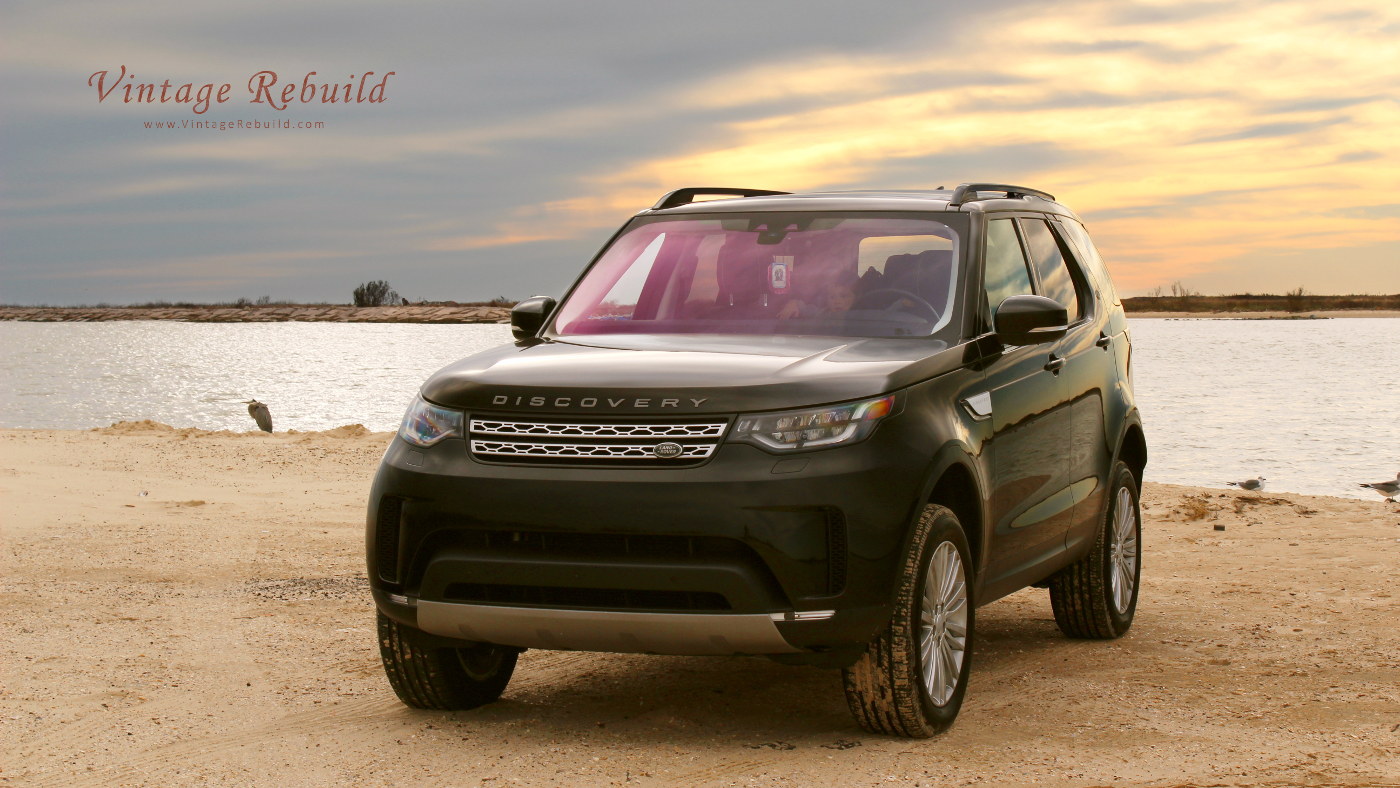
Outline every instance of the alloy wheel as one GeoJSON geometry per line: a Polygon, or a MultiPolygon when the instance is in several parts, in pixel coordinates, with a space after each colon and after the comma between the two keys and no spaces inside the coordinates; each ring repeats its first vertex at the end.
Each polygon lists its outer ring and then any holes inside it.
{"type": "Polygon", "coordinates": [[[920,610],[919,646],[920,664],[924,687],[931,702],[938,707],[946,704],[956,691],[964,662],[967,640],[968,608],[968,592],[965,570],[957,549],[951,542],[942,542],[935,550],[928,567],[920,610]]]}
{"type": "Polygon", "coordinates": [[[1127,613],[1137,581],[1138,540],[1136,511],[1131,491],[1124,487],[1119,487],[1116,497],[1110,547],[1110,574],[1112,597],[1115,610],[1120,615],[1127,613]]]}

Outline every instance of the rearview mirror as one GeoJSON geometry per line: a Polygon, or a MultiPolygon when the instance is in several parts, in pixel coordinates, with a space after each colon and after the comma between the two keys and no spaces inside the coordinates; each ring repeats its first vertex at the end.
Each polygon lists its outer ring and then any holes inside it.
{"type": "Polygon", "coordinates": [[[556,302],[553,298],[546,296],[534,296],[518,303],[511,309],[511,325],[513,337],[518,340],[530,339],[536,336],[546,320],[555,308],[556,302]]]}
{"type": "Polygon", "coordinates": [[[997,337],[1004,345],[1017,346],[1032,345],[1057,340],[1066,334],[1068,327],[1067,311],[1065,307],[1053,299],[1034,295],[1016,295],[1006,299],[997,307],[994,322],[997,337]]]}

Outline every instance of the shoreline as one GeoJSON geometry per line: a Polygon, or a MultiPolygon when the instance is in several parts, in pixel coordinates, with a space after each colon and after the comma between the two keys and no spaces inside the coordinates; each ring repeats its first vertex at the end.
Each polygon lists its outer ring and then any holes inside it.
{"type": "MultiPolygon", "coordinates": [[[[209,323],[290,322],[388,323],[459,324],[482,323],[509,323],[510,307],[430,305],[359,307],[343,305],[269,305],[263,306],[130,307],[0,307],[0,322],[103,322],[157,320],[209,323]]],[[[1280,310],[1244,312],[1218,311],[1127,311],[1128,319],[1273,320],[1295,320],[1349,318],[1400,318],[1400,310],[1351,309],[1290,312],[1280,310]]]]}
{"type": "Polygon", "coordinates": [[[1268,311],[1238,312],[1221,311],[1203,312],[1169,311],[1130,311],[1126,313],[1128,319],[1214,320],[1303,320],[1369,318],[1400,318],[1400,310],[1313,310],[1304,312],[1268,311]]]}
{"type": "Polygon", "coordinates": [[[955,727],[935,740],[914,742],[864,733],[848,716],[836,671],[783,666],[763,659],[526,651],[499,703],[455,713],[410,710],[395,698],[379,662],[374,610],[364,576],[364,524],[370,481],[392,433],[350,425],[313,433],[212,432],[142,421],[87,430],[0,430],[0,497],[6,501],[0,557],[0,713],[8,734],[0,744],[1,784],[283,786],[294,763],[297,785],[460,783],[551,785],[883,784],[892,773],[939,785],[1142,786],[1268,784],[1390,785],[1400,782],[1399,689],[1394,684],[1400,507],[1381,502],[1279,493],[1256,494],[1146,483],[1143,494],[1144,569],[1135,625],[1123,638],[1104,642],[1075,641],[1060,635],[1044,589],[1027,589],[978,609],[969,698],[955,727]]]}
{"type": "Polygon", "coordinates": [[[433,305],[358,307],[343,305],[268,305],[260,306],[134,307],[0,307],[0,322],[103,322],[157,320],[210,323],[290,322],[463,324],[470,323],[508,323],[510,311],[509,307],[433,305]]]}

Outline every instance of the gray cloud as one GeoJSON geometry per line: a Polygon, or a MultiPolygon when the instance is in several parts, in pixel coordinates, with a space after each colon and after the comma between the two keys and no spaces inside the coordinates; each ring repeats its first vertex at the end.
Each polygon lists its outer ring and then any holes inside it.
{"type": "Polygon", "coordinates": [[[1188,22],[1233,11],[1238,7],[1231,2],[1186,2],[1162,5],[1114,4],[1108,16],[1109,24],[1114,26],[1123,25],[1156,25],[1188,22]]]}
{"type": "Polygon", "coordinates": [[[1228,141],[1292,136],[1306,132],[1337,125],[1346,121],[1345,117],[1333,117],[1316,121],[1306,122],[1282,122],[1259,124],[1223,134],[1203,137],[1192,140],[1191,144],[1211,143],[1228,141]]]}
{"type": "MultiPolygon", "coordinates": [[[[1034,175],[1040,171],[1088,161],[1097,154],[1052,145],[1039,145],[1008,145],[891,160],[872,170],[856,183],[844,184],[839,188],[898,188],[933,189],[940,186],[951,187],[964,182],[1005,182],[1034,175]]],[[[1025,185],[1054,191],[1052,184],[1034,183],[1025,185]]]]}
{"type": "MultiPolygon", "coordinates": [[[[1115,93],[1063,84],[1037,98],[1005,99],[997,88],[1035,84],[1039,77],[1013,76],[997,52],[968,50],[1018,14],[1075,14],[1083,9],[1015,3],[976,7],[929,4],[859,5],[843,0],[723,1],[686,5],[598,0],[591,2],[431,2],[391,8],[377,2],[285,3],[261,0],[199,8],[167,0],[128,3],[8,4],[4,11],[7,40],[0,76],[7,107],[1,119],[0,301],[62,303],[170,298],[225,300],[242,296],[345,301],[356,283],[386,277],[406,296],[469,299],[559,292],[630,212],[626,207],[565,239],[432,252],[434,239],[496,236],[504,225],[529,231],[532,207],[588,195],[613,173],[634,173],[637,165],[745,143],[737,124],[952,87],[969,104],[939,109],[950,117],[995,109],[1015,124],[1015,113],[1042,109],[1131,107],[1203,96],[1199,85],[1155,94],[1115,93]],[[264,67],[292,80],[314,69],[325,80],[369,70],[397,72],[384,105],[295,107],[281,113],[247,104],[241,83],[264,67]],[[185,107],[98,104],[86,75],[124,64],[143,78],[235,83],[234,101],[198,118],[185,107]],[[679,98],[723,75],[743,95],[779,69],[787,80],[798,63],[844,62],[912,68],[836,92],[799,73],[799,91],[757,90],[758,99],[703,103],[679,98]],[[143,120],[325,120],[326,128],[305,132],[145,130],[143,120]],[[954,68],[928,72],[913,66],[935,53],[967,53],[954,68]]],[[[1074,139],[1007,145],[1004,137],[980,149],[960,149],[884,161],[833,188],[930,187],[966,180],[1023,179],[1123,155],[1112,150],[1080,151],[1074,139]]],[[[1104,43],[1048,48],[1048,56],[1116,50],[1155,64],[1199,57],[1200,51],[1135,41],[1135,25],[1187,25],[1233,7],[1222,2],[1163,7],[1111,6],[1104,43]]],[[[1202,141],[1259,138],[1309,131],[1343,119],[1303,123],[1269,122],[1268,114],[1340,110],[1376,97],[1326,97],[1267,108],[1254,125],[1202,141]]],[[[1175,211],[1174,205],[1117,208],[1119,217],[1175,211]]],[[[657,182],[656,193],[687,184],[657,182]]],[[[1338,161],[1364,161],[1363,149],[1338,161]]]]}
{"type": "Polygon", "coordinates": [[[1160,43],[1134,40],[1107,40],[1094,42],[1056,42],[1049,48],[1054,52],[1073,55],[1127,52],[1160,63],[1183,63],[1197,60],[1203,57],[1229,51],[1230,47],[1224,46],[1198,47],[1184,47],[1168,46],[1160,43]]]}
{"type": "Polygon", "coordinates": [[[1294,102],[1265,107],[1264,112],[1275,114],[1282,114],[1299,112],[1325,111],[1345,108],[1380,100],[1387,100],[1388,97],[1377,95],[1368,95],[1364,96],[1350,96],[1322,98],[1299,102],[1294,102]]]}
{"type": "MultiPolygon", "coordinates": [[[[211,7],[194,14],[179,3],[89,4],[80,12],[37,4],[6,9],[10,37],[30,44],[9,57],[0,82],[14,111],[4,117],[5,235],[0,300],[57,302],[184,297],[217,299],[247,295],[342,300],[359,280],[387,277],[406,295],[470,298],[560,289],[611,232],[601,228],[590,237],[449,252],[424,251],[426,238],[491,234],[522,207],[587,195],[591,178],[644,161],[722,143],[727,124],[823,106],[822,93],[726,107],[687,107],[674,96],[710,76],[807,58],[917,56],[977,25],[980,13],[913,6],[872,10],[840,0],[762,3],[721,0],[695,6],[603,0],[589,3],[437,2],[390,9],[376,2],[287,4],[265,0],[211,7]],[[282,113],[247,103],[243,83],[261,68],[292,82],[313,69],[326,81],[368,70],[397,72],[382,106],[295,106],[282,113]],[[87,75],[123,65],[142,80],[232,82],[233,101],[198,117],[183,106],[99,104],[87,75]],[[143,121],[267,119],[324,120],[327,128],[303,132],[159,130],[142,128],[143,121]]],[[[947,79],[995,84],[996,75],[971,71],[947,79]]],[[[909,88],[898,80],[868,94],[909,88]]]]}

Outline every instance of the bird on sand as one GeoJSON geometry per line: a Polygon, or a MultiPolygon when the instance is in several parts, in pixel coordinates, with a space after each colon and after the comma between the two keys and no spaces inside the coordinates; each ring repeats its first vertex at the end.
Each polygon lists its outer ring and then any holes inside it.
{"type": "Polygon", "coordinates": [[[1256,478],[1237,482],[1233,481],[1227,483],[1228,485],[1238,487],[1243,490],[1252,491],[1262,490],[1266,481],[1265,477],[1260,476],[1256,478]]]}
{"type": "Polygon", "coordinates": [[[1358,485],[1362,488],[1366,488],[1371,489],[1384,497],[1387,502],[1395,502],[1396,495],[1400,493],[1400,473],[1397,473],[1397,480],[1373,483],[1362,483],[1358,485]]]}
{"type": "Polygon", "coordinates": [[[256,400],[256,398],[245,402],[248,406],[248,412],[262,431],[270,433],[273,431],[271,415],[267,405],[256,400]]]}

